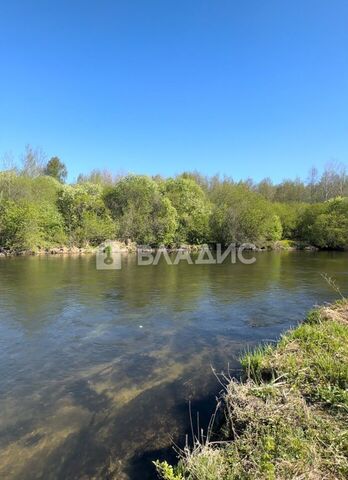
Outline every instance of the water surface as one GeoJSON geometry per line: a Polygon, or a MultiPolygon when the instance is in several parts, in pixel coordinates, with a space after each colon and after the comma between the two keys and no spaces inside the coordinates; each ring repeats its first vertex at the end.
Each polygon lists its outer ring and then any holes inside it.
{"type": "Polygon", "coordinates": [[[211,369],[237,371],[239,354],[259,342],[274,341],[286,329],[301,320],[305,312],[315,305],[338,297],[319,274],[326,273],[334,277],[346,293],[348,288],[348,254],[323,252],[259,252],[256,264],[188,265],[183,262],[177,266],[137,266],[134,256],[124,256],[121,271],[96,271],[94,257],[46,257],[0,258],[0,479],[65,479],[116,478],[120,480],[144,480],[154,478],[151,462],[154,458],[167,458],[170,453],[171,437],[183,443],[185,433],[189,432],[188,403],[192,401],[193,415],[198,411],[203,424],[211,413],[219,387],[211,369]]]}

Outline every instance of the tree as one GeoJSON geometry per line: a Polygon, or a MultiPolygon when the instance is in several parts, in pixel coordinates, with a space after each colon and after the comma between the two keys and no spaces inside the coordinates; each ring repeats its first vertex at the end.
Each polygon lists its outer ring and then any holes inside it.
{"type": "Polygon", "coordinates": [[[195,172],[187,172],[175,178],[152,177],[131,175],[117,179],[108,171],[94,170],[88,176],[78,179],[82,182],[75,185],[61,185],[66,177],[66,168],[57,157],[51,158],[43,172],[41,168],[43,155],[40,150],[27,146],[22,170],[15,168],[12,157],[4,164],[5,170],[0,172],[0,247],[26,250],[66,244],[85,245],[89,244],[96,245],[107,239],[131,239],[140,244],[159,245],[197,244],[209,241],[240,244],[248,242],[263,246],[282,238],[304,241],[321,248],[343,248],[348,246],[348,198],[348,180],[344,165],[329,164],[320,178],[316,169],[312,169],[306,182],[288,180],[274,186],[268,178],[255,185],[251,180],[236,183],[232,178],[215,176],[208,179],[195,172]]]}
{"type": "Polygon", "coordinates": [[[204,192],[207,192],[209,185],[209,181],[208,177],[204,176],[196,170],[192,170],[194,171],[187,171],[182,173],[179,177],[190,179],[194,181],[196,183],[202,188],[204,192]]]}
{"type": "Polygon", "coordinates": [[[45,175],[50,176],[54,178],[61,183],[65,183],[68,174],[67,169],[64,163],[60,161],[61,160],[57,157],[52,157],[47,164],[44,170],[45,175]]]}
{"type": "Polygon", "coordinates": [[[306,208],[307,204],[303,203],[283,203],[279,202],[277,203],[273,203],[273,208],[275,212],[278,216],[281,222],[283,233],[283,238],[288,239],[297,239],[298,235],[299,223],[303,212],[306,208]]]}
{"type": "Polygon", "coordinates": [[[22,175],[32,178],[38,177],[43,174],[44,168],[44,164],[46,157],[43,151],[39,148],[34,149],[31,145],[26,145],[24,154],[22,158],[22,162],[23,166],[21,171],[22,175]]]}
{"type": "Polygon", "coordinates": [[[265,198],[270,201],[272,201],[274,197],[275,193],[275,188],[273,185],[272,180],[268,177],[264,179],[257,185],[256,190],[265,198]]]}
{"type": "Polygon", "coordinates": [[[220,243],[227,244],[232,243],[241,244],[246,242],[263,244],[268,241],[275,241],[280,239],[282,235],[282,228],[280,220],[271,203],[266,200],[259,194],[253,191],[245,184],[234,184],[225,180],[223,183],[215,187],[212,193],[212,198],[214,205],[214,209],[211,218],[211,229],[214,240],[220,243]]]}
{"type": "Polygon", "coordinates": [[[86,184],[71,186],[63,186],[59,193],[57,202],[59,210],[64,218],[66,232],[70,243],[82,246],[88,244],[96,245],[109,238],[115,238],[116,232],[116,226],[111,217],[104,203],[102,196],[103,191],[100,185],[86,184]]]}
{"type": "Polygon", "coordinates": [[[318,187],[320,194],[320,200],[325,201],[335,197],[344,195],[348,193],[348,180],[346,172],[346,169],[344,165],[336,162],[332,162],[327,164],[319,182],[318,187]]]}
{"type": "Polygon", "coordinates": [[[20,200],[16,202],[10,200],[0,202],[0,245],[11,250],[22,251],[33,251],[55,245],[63,245],[66,241],[66,237],[64,231],[63,219],[57,210],[56,206],[45,202],[37,203],[20,200]]]}
{"type": "Polygon", "coordinates": [[[161,191],[157,183],[148,177],[142,176],[130,175],[119,181],[115,187],[108,189],[105,195],[105,201],[118,225],[118,231],[121,238],[125,240],[129,238],[141,244],[154,245],[158,245],[163,244],[168,245],[172,244],[177,227],[177,213],[170,201],[161,191]]]}
{"type": "Polygon", "coordinates": [[[313,204],[318,198],[318,172],[317,168],[313,166],[310,170],[308,176],[307,181],[307,185],[309,189],[309,194],[310,200],[313,204]]]}
{"type": "Polygon", "coordinates": [[[104,169],[105,170],[94,169],[88,174],[79,174],[77,178],[77,183],[93,183],[101,185],[112,185],[114,182],[114,177],[112,173],[108,170],[104,169]]]}
{"type": "Polygon", "coordinates": [[[52,177],[40,176],[33,178],[23,175],[19,175],[14,171],[7,171],[3,172],[0,172],[0,198],[17,201],[24,199],[28,201],[35,201],[55,203],[57,198],[58,191],[61,186],[59,182],[52,177]]]}
{"type": "Polygon", "coordinates": [[[274,200],[280,202],[304,202],[308,200],[308,193],[306,187],[302,181],[298,177],[294,180],[284,180],[281,184],[277,186],[275,191],[274,200]]]}
{"type": "Polygon", "coordinates": [[[178,243],[185,242],[183,243],[198,244],[207,241],[209,236],[209,221],[211,210],[211,206],[201,186],[196,183],[193,179],[179,177],[175,179],[169,179],[164,185],[164,192],[169,199],[176,210],[178,215],[178,228],[174,239],[178,243]]]}
{"type": "Polygon", "coordinates": [[[339,197],[325,202],[322,213],[319,214],[315,219],[312,226],[311,226],[309,239],[312,244],[322,248],[327,248],[331,249],[344,248],[348,246],[348,199],[344,199],[339,197]]]}

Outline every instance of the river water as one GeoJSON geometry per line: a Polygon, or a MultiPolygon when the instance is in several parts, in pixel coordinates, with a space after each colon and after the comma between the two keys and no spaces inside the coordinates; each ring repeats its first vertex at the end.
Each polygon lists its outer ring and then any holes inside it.
{"type": "Polygon", "coordinates": [[[158,458],[173,459],[172,439],[182,445],[190,430],[188,405],[191,401],[194,420],[204,427],[215,405],[215,395],[221,390],[212,370],[238,373],[238,356],[258,343],[275,341],[284,330],[300,321],[307,310],[316,304],[335,299],[337,295],[322,278],[321,272],[333,276],[345,294],[348,289],[348,254],[341,252],[264,252],[255,254],[257,261],[251,265],[225,263],[221,265],[189,265],[184,262],[170,266],[162,262],[155,266],[138,266],[134,255],[124,256],[121,270],[96,270],[95,257],[32,257],[0,258],[0,479],[55,480],[114,478],[118,480],[145,480],[155,478],[151,460],[158,458]]]}

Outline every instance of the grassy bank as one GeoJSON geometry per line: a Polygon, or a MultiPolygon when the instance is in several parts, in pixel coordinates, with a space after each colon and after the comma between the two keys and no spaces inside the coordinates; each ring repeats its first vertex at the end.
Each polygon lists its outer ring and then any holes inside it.
{"type": "Polygon", "coordinates": [[[157,467],[160,478],[167,480],[209,480],[260,479],[348,479],[348,302],[343,300],[335,304],[315,309],[309,313],[304,323],[284,335],[276,346],[268,346],[246,355],[242,360],[245,376],[242,382],[231,379],[227,380],[222,400],[224,420],[219,428],[214,441],[208,438],[197,440],[193,448],[181,451],[179,464],[174,467],[158,462],[157,467]]]}

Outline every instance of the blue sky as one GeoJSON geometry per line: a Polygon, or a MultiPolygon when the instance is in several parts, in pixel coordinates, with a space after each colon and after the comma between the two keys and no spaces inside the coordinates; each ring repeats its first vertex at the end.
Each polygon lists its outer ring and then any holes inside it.
{"type": "Polygon", "coordinates": [[[225,173],[237,179],[251,177],[257,180],[270,175],[276,182],[285,177],[305,176],[312,165],[322,168],[326,162],[334,160],[348,163],[348,0],[238,0],[112,0],[57,1],[35,0],[0,0],[0,154],[10,151],[17,157],[27,143],[41,147],[50,156],[57,155],[67,164],[71,179],[94,168],[108,168],[113,171],[170,175],[186,170],[197,169],[205,174],[225,173]]]}

